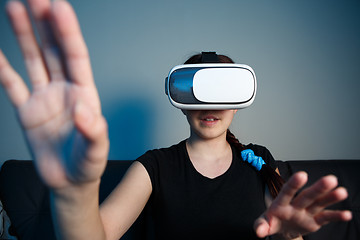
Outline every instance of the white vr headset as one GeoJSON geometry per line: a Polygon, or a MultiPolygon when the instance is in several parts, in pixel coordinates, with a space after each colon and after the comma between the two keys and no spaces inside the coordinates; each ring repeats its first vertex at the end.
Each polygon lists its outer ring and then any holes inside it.
{"type": "Polygon", "coordinates": [[[257,86],[255,74],[252,68],[246,65],[241,64],[223,63],[203,63],[199,64],[189,64],[174,66],[165,81],[165,91],[172,105],[178,108],[190,110],[211,110],[238,109],[247,107],[251,105],[255,98],[257,86]]]}

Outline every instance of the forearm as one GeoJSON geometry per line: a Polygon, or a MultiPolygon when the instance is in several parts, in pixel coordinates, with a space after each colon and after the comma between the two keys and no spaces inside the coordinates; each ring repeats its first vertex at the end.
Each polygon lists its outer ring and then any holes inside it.
{"type": "Polygon", "coordinates": [[[52,190],[50,192],[51,208],[53,217],[55,233],[59,239],[69,239],[74,240],[87,239],[102,240],[106,239],[104,229],[99,212],[99,202],[98,200],[100,180],[95,182],[83,184],[80,186],[73,186],[62,189],[52,190]]]}

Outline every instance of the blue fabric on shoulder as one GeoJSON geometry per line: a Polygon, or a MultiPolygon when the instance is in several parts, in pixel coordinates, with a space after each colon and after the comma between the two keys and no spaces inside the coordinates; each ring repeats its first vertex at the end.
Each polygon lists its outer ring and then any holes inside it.
{"type": "Polygon", "coordinates": [[[241,152],[241,156],[243,160],[249,163],[259,171],[261,170],[262,166],[262,165],[266,164],[262,157],[259,157],[254,154],[253,150],[249,149],[246,149],[241,152]]]}

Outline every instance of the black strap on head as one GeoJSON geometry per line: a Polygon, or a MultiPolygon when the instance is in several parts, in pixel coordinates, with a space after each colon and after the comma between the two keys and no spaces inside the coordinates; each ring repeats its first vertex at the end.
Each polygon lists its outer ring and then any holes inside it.
{"type": "Polygon", "coordinates": [[[215,53],[217,52],[202,52],[201,59],[201,63],[219,63],[219,59],[217,54],[215,53]]]}

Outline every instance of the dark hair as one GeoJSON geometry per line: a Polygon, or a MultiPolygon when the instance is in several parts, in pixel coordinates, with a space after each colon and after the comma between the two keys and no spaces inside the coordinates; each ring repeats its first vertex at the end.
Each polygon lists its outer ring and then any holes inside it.
{"type": "MultiPolygon", "coordinates": [[[[203,63],[202,60],[202,54],[200,53],[201,54],[196,54],[190,57],[184,64],[194,64],[203,63]]],[[[223,55],[216,54],[218,59],[219,63],[234,63],[234,62],[230,57],[223,55]]]]}
{"type": "MultiPolygon", "coordinates": [[[[263,180],[267,185],[269,189],[269,191],[272,197],[275,198],[278,194],[281,188],[284,183],[284,181],[280,175],[271,167],[267,164],[264,164],[259,172],[259,173],[263,180]]],[[[245,146],[239,142],[239,141],[232,132],[228,129],[227,132],[226,139],[229,143],[232,146],[236,149],[239,156],[242,154],[240,154],[245,148],[245,146]]],[[[200,53],[201,54],[196,54],[190,57],[184,64],[194,64],[203,63],[202,60],[202,54],[200,53]]],[[[217,55],[218,61],[220,63],[234,63],[234,62],[230,57],[223,55],[217,55]]]]}

